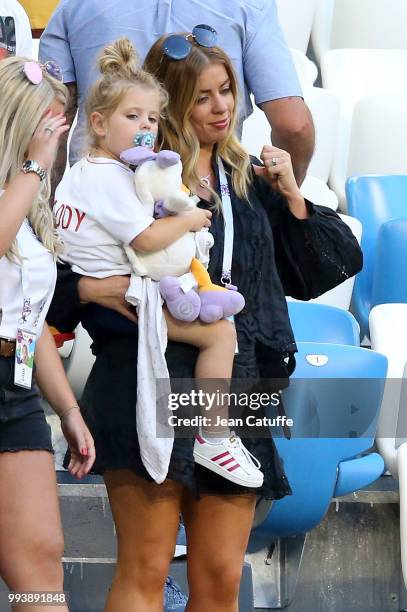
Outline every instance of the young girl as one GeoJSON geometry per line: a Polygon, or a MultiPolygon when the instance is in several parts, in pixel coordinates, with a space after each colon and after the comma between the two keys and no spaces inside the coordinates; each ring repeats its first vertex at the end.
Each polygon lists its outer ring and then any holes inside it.
{"type": "MultiPolygon", "coordinates": [[[[120,160],[120,153],[133,146],[135,136],[144,133],[157,134],[160,115],[167,104],[167,95],[156,79],[139,67],[134,49],[128,39],[121,39],[105,49],[99,63],[102,76],[91,90],[86,106],[88,132],[90,137],[90,153],[73,167],[65,176],[56,191],[55,211],[58,227],[66,245],[64,260],[72,265],[73,270],[81,274],[101,278],[115,274],[129,275],[132,271],[122,245],[131,245],[136,251],[147,253],[164,249],[188,232],[194,232],[210,226],[211,212],[197,208],[177,215],[155,220],[136,196],[131,169],[120,160]]],[[[169,339],[195,346],[200,350],[194,375],[207,392],[226,391],[225,384],[231,377],[236,341],[234,325],[226,319],[206,325],[198,320],[188,323],[175,319],[164,309],[169,339]]],[[[224,420],[228,415],[228,407],[221,402],[207,414],[207,424],[195,441],[194,456],[197,462],[237,484],[249,487],[260,487],[263,481],[259,462],[255,461],[239,440],[217,417],[224,420]]],[[[143,462],[155,478],[155,467],[147,465],[151,457],[142,454],[143,462]]],[[[138,377],[146,376],[144,364],[139,362],[138,377]]],[[[140,426],[138,430],[139,438],[145,435],[140,426]]]]}
{"type": "MultiPolygon", "coordinates": [[[[61,609],[68,610],[64,603],[61,557],[64,549],[58,502],[50,430],[45,418],[37,385],[61,419],[62,428],[71,452],[70,472],[80,478],[90,470],[95,458],[93,440],[84,422],[66,378],[52,335],[44,321],[54,289],[56,277],[56,256],[61,246],[54,229],[53,217],[48,202],[50,187],[49,177],[60,137],[68,128],[63,112],[66,101],[66,87],[54,77],[59,75],[58,67],[49,61],[45,66],[18,56],[0,61],[0,377],[0,574],[11,591],[22,592],[37,591],[54,592],[61,609]]],[[[46,604],[46,598],[35,605],[36,610],[49,611],[54,608],[46,604]]],[[[35,608],[28,605],[27,612],[35,608]]]]}

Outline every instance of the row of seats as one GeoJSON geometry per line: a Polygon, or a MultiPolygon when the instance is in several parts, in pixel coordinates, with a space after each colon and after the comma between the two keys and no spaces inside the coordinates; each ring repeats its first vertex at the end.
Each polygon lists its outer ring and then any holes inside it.
{"type": "MultiPolygon", "coordinates": [[[[323,199],[334,208],[337,201],[342,212],[347,212],[345,189],[346,179],[354,174],[377,173],[407,173],[407,158],[403,154],[407,123],[404,111],[407,86],[404,77],[407,66],[407,42],[404,25],[407,15],[407,3],[403,0],[392,0],[391,4],[375,0],[277,0],[280,22],[289,45],[298,52],[307,53],[316,61],[321,71],[322,86],[327,91],[324,99],[321,90],[316,94],[322,101],[315,109],[315,94],[308,89],[314,84],[302,79],[301,64],[297,59],[296,64],[304,90],[304,97],[311,110],[316,128],[316,149],[302,192],[320,203],[323,199]],[[325,185],[328,181],[326,166],[328,166],[330,192],[325,185]],[[380,154],[382,148],[387,150],[385,155],[380,154]],[[329,120],[330,129],[325,129],[329,120]]],[[[257,118],[252,121],[260,127],[261,123],[257,118]]],[[[264,140],[264,130],[257,137],[264,140]]]]}
{"type": "Polygon", "coordinates": [[[405,34],[405,24],[407,20],[407,6],[404,0],[392,0],[388,2],[376,0],[276,0],[281,25],[289,46],[306,54],[310,40],[314,55],[319,65],[324,53],[330,49],[354,48],[367,49],[407,49],[407,40],[405,34]]]}

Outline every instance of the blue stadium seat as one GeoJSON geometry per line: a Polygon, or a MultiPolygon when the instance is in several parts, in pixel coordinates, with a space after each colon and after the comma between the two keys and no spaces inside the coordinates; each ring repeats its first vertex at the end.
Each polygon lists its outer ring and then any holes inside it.
{"type": "MultiPolygon", "coordinates": [[[[362,270],[356,277],[352,300],[352,311],[360,324],[362,337],[365,335],[369,336],[368,319],[369,313],[372,306],[372,291],[377,241],[380,228],[382,224],[393,219],[407,217],[407,175],[361,175],[348,178],[346,185],[346,193],[349,214],[359,219],[363,227],[361,246],[364,256],[364,265],[362,270]]],[[[395,263],[400,260],[396,258],[395,263]]]]}
{"type": "Polygon", "coordinates": [[[379,304],[402,303],[407,303],[407,218],[402,218],[389,221],[381,226],[378,235],[374,268],[372,288],[372,307],[379,304]]]}
{"type": "Polygon", "coordinates": [[[297,366],[289,388],[284,392],[283,399],[287,414],[294,422],[291,441],[283,438],[278,430],[274,432],[277,446],[294,494],[275,502],[265,520],[254,531],[261,536],[277,539],[307,532],[321,521],[328,509],[333,497],[350,493],[375,481],[384,472],[384,462],[378,453],[365,454],[372,448],[381,405],[387,369],[387,358],[380,354],[360,347],[306,342],[298,343],[297,366]]]}
{"type": "Polygon", "coordinates": [[[295,338],[298,342],[311,342],[341,344],[356,346],[360,345],[359,337],[360,333],[359,327],[355,318],[346,310],[332,306],[310,302],[306,302],[288,301],[288,307],[289,315],[295,338]]]}

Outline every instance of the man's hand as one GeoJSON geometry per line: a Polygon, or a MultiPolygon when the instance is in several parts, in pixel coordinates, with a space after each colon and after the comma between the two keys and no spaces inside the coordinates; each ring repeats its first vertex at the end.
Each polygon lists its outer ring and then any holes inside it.
{"type": "Polygon", "coordinates": [[[291,156],[294,173],[298,185],[300,187],[306,175],[307,169],[314,151],[315,139],[315,132],[312,117],[309,110],[304,101],[301,97],[288,97],[270,101],[260,104],[261,108],[266,115],[272,129],[272,139],[273,145],[288,152],[291,156]]]}
{"type": "Polygon", "coordinates": [[[137,324],[138,320],[131,305],[126,301],[124,297],[129,286],[130,280],[128,276],[115,276],[99,279],[83,276],[78,283],[78,291],[81,302],[92,302],[104,307],[112,309],[118,312],[133,322],[137,324]]]}

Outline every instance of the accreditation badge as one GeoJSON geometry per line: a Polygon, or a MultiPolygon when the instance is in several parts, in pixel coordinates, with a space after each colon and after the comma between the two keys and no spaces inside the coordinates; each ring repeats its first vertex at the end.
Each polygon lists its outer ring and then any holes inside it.
{"type": "Polygon", "coordinates": [[[14,384],[24,388],[31,389],[36,341],[36,334],[19,328],[17,331],[16,344],[14,378],[14,384]]]}

